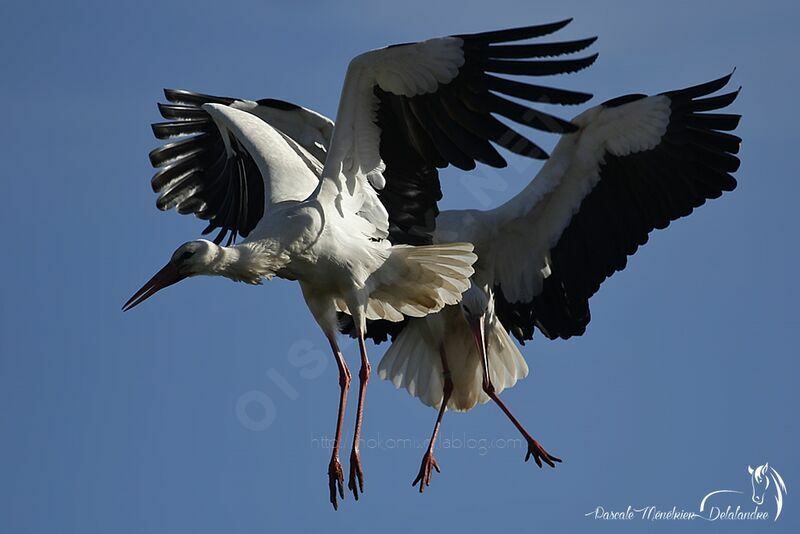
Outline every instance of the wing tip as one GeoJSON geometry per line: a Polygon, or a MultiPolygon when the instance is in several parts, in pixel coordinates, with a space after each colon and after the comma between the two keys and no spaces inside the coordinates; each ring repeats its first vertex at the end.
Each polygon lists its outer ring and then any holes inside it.
{"type": "Polygon", "coordinates": [[[572,17],[555,22],[535,25],[517,27],[469,34],[459,34],[452,36],[466,40],[490,42],[493,43],[517,41],[536,38],[551,34],[560,30],[572,22],[573,18],[572,17]]]}
{"type": "Polygon", "coordinates": [[[709,95],[718,91],[726,86],[736,71],[736,66],[729,73],[721,77],[699,84],[687,87],[682,89],[670,91],[661,94],[669,97],[680,96],[691,99],[709,95]]]}

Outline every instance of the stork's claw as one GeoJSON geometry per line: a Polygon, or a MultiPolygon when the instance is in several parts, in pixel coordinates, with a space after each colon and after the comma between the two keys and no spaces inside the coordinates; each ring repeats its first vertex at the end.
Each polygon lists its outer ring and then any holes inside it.
{"type": "Polygon", "coordinates": [[[344,480],[342,467],[338,457],[333,457],[330,462],[328,471],[329,481],[330,501],[335,510],[338,510],[337,493],[337,487],[340,498],[344,500],[344,488],[343,486],[344,480]]]}
{"type": "Polygon", "coordinates": [[[359,453],[355,450],[351,451],[350,464],[350,471],[348,487],[352,492],[356,501],[359,499],[359,492],[363,494],[364,493],[363,486],[363,471],[361,466],[359,453]]]}
{"type": "Polygon", "coordinates": [[[554,468],[555,466],[554,462],[561,463],[561,459],[550,454],[534,439],[528,437],[528,450],[525,459],[526,463],[532,455],[538,467],[542,468],[542,460],[550,466],[554,468]]]}
{"type": "Polygon", "coordinates": [[[432,451],[428,451],[423,457],[420,470],[416,478],[412,483],[414,487],[418,482],[420,483],[419,492],[423,493],[426,486],[429,486],[432,476],[433,468],[438,472],[441,472],[437,462],[436,461],[432,451]]]}

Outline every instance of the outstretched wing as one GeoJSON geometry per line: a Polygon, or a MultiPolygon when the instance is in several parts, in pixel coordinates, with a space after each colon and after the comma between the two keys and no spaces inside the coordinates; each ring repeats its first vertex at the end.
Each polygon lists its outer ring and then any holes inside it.
{"type": "Polygon", "coordinates": [[[581,335],[590,319],[588,301],[605,279],[624,268],[628,257],[647,241],[650,231],[667,227],[670,222],[690,214],[693,209],[737,186],[731,174],[739,168],[738,150],[741,140],[730,132],[737,127],[741,116],[716,112],[734,102],[739,90],[711,97],[728,83],[730,75],[711,82],[654,96],[630,95],[611,100],[578,116],[573,122],[581,128],[576,134],[564,137],[538,176],[521,194],[487,215],[498,238],[486,240],[475,248],[480,257],[490,255],[495,266],[494,281],[498,316],[520,341],[531,338],[535,326],[550,338],[581,335]]]}
{"type": "Polygon", "coordinates": [[[192,213],[209,221],[203,235],[219,229],[215,242],[220,243],[228,236],[228,245],[239,235],[246,237],[255,227],[263,215],[266,202],[264,176],[258,164],[258,155],[253,153],[251,140],[239,138],[209,111],[217,106],[244,111],[259,118],[287,138],[284,149],[293,149],[299,156],[309,159],[309,154],[318,161],[309,163],[318,173],[325,158],[333,128],[332,121],[312,111],[284,101],[269,99],[254,101],[213,96],[182,90],[167,89],[164,94],[169,103],[159,105],[160,114],[169,121],[151,125],[157,139],[185,138],[162,146],[150,152],[150,162],[159,170],[150,183],[158,194],[157,207],[162,210],[176,209],[181,213],[192,213]]]}
{"type": "Polygon", "coordinates": [[[576,130],[570,122],[507,99],[503,95],[539,103],[576,104],[586,101],[591,95],[530,84],[497,76],[501,74],[537,76],[573,72],[589,66],[597,55],[568,60],[545,60],[537,58],[573,53],[588,47],[595,39],[554,43],[510,45],[505,43],[547,35],[565,26],[568,20],[557,23],[484,33],[437,38],[417,43],[397,45],[369,52],[355,58],[349,66],[342,91],[333,138],[323,174],[326,179],[341,180],[339,190],[357,196],[356,189],[371,187],[380,192],[379,197],[389,215],[390,235],[397,241],[418,243],[429,239],[437,212],[436,201],[441,197],[437,169],[452,164],[464,170],[474,169],[476,160],[498,168],[507,165],[495,145],[532,158],[547,158],[545,151],[495,117],[499,115],[526,126],[549,132],[564,133],[576,130]]]}
{"type": "MultiPolygon", "coordinates": [[[[466,170],[474,168],[476,160],[498,168],[507,165],[495,146],[533,158],[546,159],[546,152],[497,118],[501,116],[523,125],[545,131],[561,133],[574,131],[575,125],[505,97],[536,103],[569,105],[582,103],[591,98],[589,94],[527,83],[499,75],[541,76],[573,72],[592,65],[597,55],[565,60],[541,59],[579,52],[593,43],[595,38],[551,43],[505,44],[545,36],[566,26],[571,20],[556,23],[468,35],[460,35],[379,49],[355,58],[350,64],[342,92],[333,140],[323,175],[329,178],[344,176],[349,184],[339,184],[340,190],[377,189],[372,194],[383,206],[388,216],[388,233],[390,242],[416,245],[431,243],[439,210],[437,204],[442,194],[437,170],[451,164],[466,170]]],[[[379,342],[401,330],[403,323],[376,321],[368,324],[368,336],[379,342]]],[[[341,317],[345,333],[353,331],[348,317],[341,317]]]]}

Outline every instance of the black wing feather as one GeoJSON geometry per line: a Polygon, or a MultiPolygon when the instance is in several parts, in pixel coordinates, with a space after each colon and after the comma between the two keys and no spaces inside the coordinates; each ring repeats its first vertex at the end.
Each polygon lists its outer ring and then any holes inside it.
{"type": "Polygon", "coordinates": [[[151,181],[152,189],[158,193],[157,207],[162,210],[174,209],[183,214],[191,213],[210,221],[202,235],[220,229],[214,241],[221,244],[226,238],[229,245],[238,235],[246,237],[262,217],[265,202],[263,178],[251,156],[240,142],[231,136],[229,140],[233,154],[227,152],[222,135],[209,115],[201,106],[207,103],[232,105],[237,100],[181,90],[165,89],[165,97],[171,104],[158,104],[161,115],[172,122],[152,124],[154,135],[161,140],[192,135],[192,137],[167,144],[153,150],[149,155],[152,166],[160,169],[151,181]]]}
{"type": "MultiPolygon", "coordinates": [[[[626,266],[627,258],[648,241],[648,235],[653,229],[664,228],[672,221],[687,215],[705,202],[735,188],[737,183],[731,174],[739,168],[739,138],[726,132],[736,129],[740,115],[703,112],[716,111],[729,105],[735,100],[738,91],[717,96],[708,96],[724,87],[730,79],[729,75],[707,83],[663,94],[670,99],[671,114],[669,124],[660,144],[649,150],[622,156],[605,154],[600,170],[600,181],[587,196],[550,253],[552,274],[544,280],[541,292],[531,302],[514,303],[507,301],[500,286],[495,287],[496,307],[499,319],[521,343],[532,338],[535,326],[548,338],[566,338],[583,333],[590,320],[589,300],[605,279],[626,266]]],[[[628,95],[603,104],[612,107],[640,99],[645,95],[628,95]]]]}

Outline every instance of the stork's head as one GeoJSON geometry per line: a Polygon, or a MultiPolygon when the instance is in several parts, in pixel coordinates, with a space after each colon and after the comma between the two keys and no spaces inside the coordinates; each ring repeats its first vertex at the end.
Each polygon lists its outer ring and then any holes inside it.
{"type": "Polygon", "coordinates": [[[138,291],[131,298],[123,307],[123,311],[129,310],[142,302],[160,290],[189,277],[202,274],[217,274],[214,270],[215,260],[221,255],[221,247],[207,240],[197,240],[184,243],[175,251],[167,264],[159,271],[138,291]]]}
{"type": "Polygon", "coordinates": [[[460,308],[465,319],[470,326],[476,325],[485,318],[489,307],[489,299],[485,291],[476,285],[471,281],[471,285],[462,295],[462,299],[460,303],[460,308]]]}
{"type": "Polygon", "coordinates": [[[191,276],[201,274],[208,274],[212,265],[220,252],[220,247],[212,242],[201,239],[200,240],[190,241],[177,248],[170,259],[169,264],[174,265],[178,272],[187,276],[191,276]]]}
{"type": "Polygon", "coordinates": [[[485,291],[471,281],[471,286],[463,293],[461,302],[459,304],[464,318],[468,324],[475,340],[477,347],[482,354],[485,349],[485,326],[487,323],[487,319],[491,312],[491,305],[489,297],[485,291]]]}

